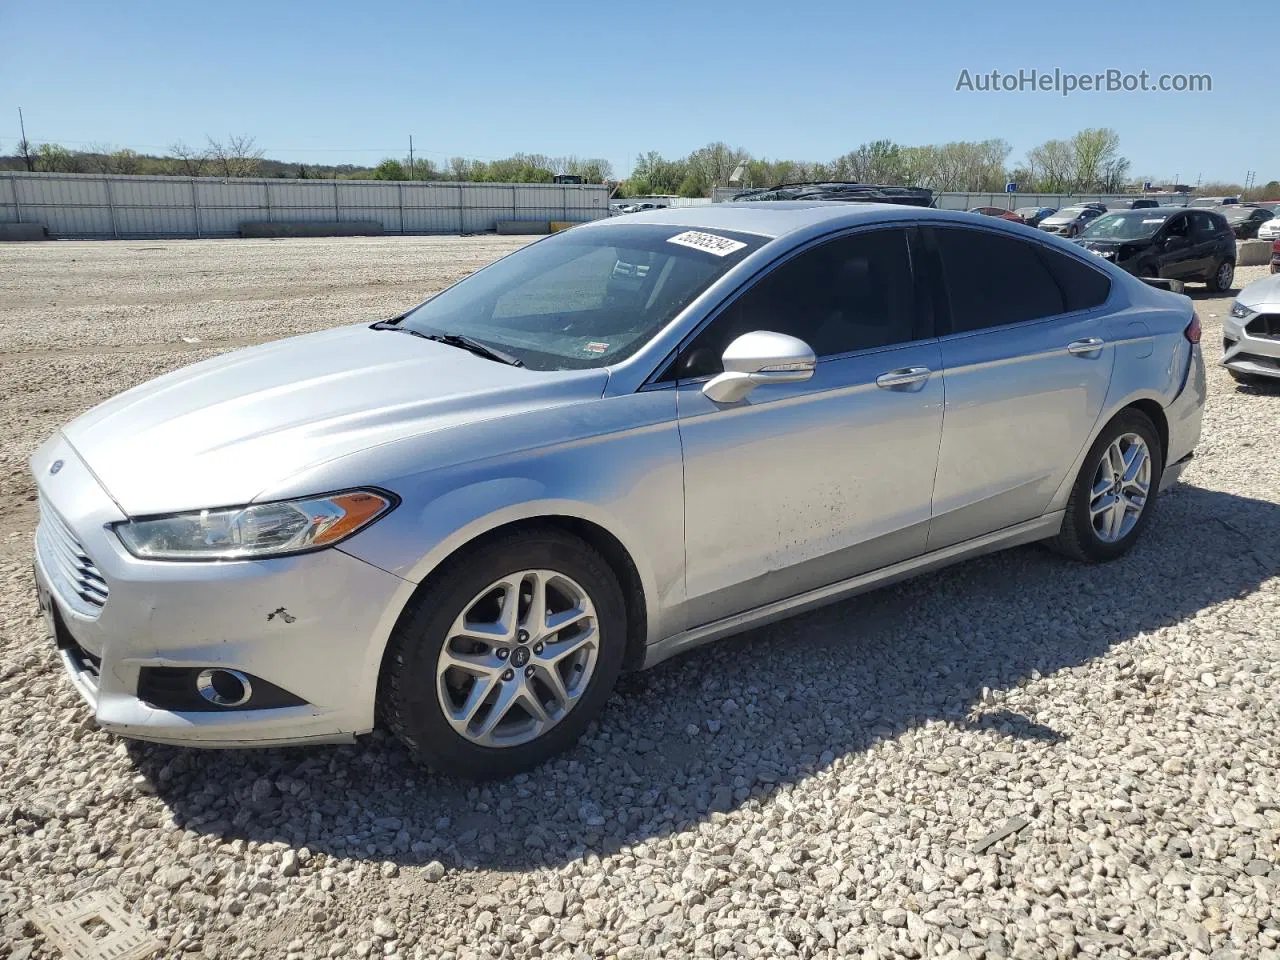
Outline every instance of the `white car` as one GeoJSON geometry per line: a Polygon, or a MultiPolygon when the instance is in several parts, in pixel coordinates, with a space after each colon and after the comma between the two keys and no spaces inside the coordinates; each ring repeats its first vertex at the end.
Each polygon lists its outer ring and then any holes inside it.
{"type": "Polygon", "coordinates": [[[1280,239],[1280,216],[1262,224],[1257,235],[1258,239],[1267,240],[1276,240],[1280,239]]]}

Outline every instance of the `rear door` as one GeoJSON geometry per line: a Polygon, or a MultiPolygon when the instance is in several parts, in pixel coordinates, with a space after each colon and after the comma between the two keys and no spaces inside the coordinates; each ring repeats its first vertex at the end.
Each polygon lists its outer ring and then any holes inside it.
{"type": "Polygon", "coordinates": [[[1111,279],[1087,261],[1029,240],[979,229],[937,226],[927,231],[933,243],[939,329],[945,381],[944,419],[928,548],[934,550],[1041,516],[1093,431],[1109,386],[1114,355],[1100,308],[1109,295],[1111,279]]]}
{"type": "MultiPolygon", "coordinates": [[[[1193,252],[1193,263],[1188,272],[1197,277],[1209,277],[1217,267],[1224,236],[1230,232],[1230,228],[1219,222],[1220,218],[1206,211],[1191,211],[1188,215],[1191,219],[1191,236],[1193,252]]],[[[1232,244],[1234,244],[1234,234],[1232,234],[1232,244]]]]}

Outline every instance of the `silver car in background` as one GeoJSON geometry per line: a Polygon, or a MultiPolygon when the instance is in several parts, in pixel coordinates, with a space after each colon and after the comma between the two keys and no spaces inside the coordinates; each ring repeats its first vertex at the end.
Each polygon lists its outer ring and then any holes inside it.
{"type": "Polygon", "coordinates": [[[1231,376],[1240,383],[1254,383],[1271,380],[1280,381],[1280,272],[1249,284],[1239,293],[1223,323],[1224,353],[1222,362],[1231,376]]]}
{"type": "Polygon", "coordinates": [[[1048,233],[1062,236],[1069,239],[1078,236],[1092,221],[1107,212],[1095,206],[1078,205],[1063,208],[1039,222],[1038,229],[1048,233]]]}
{"type": "Polygon", "coordinates": [[[986,552],[1043,539],[1077,561],[1108,561],[1128,551],[1152,516],[1152,503],[1193,455],[1206,391],[1198,321],[1188,299],[1147,285],[1067,242],[999,220],[902,205],[776,201],[657,211],[578,226],[520,249],[398,317],[279,341],[208,360],[127,391],[67,425],[32,457],[41,510],[34,557],[39,596],[68,674],[105,729],[130,737],[202,747],[344,742],[384,722],[426,763],[448,773],[487,778],[524,769],[571,745],[603,707],[621,670],[649,666],[707,641],[986,552]]]}

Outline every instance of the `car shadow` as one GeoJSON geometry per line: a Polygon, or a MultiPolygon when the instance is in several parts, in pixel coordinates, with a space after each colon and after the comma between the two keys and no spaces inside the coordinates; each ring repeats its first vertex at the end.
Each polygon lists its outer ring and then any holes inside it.
{"type": "Polygon", "coordinates": [[[475,785],[437,776],[418,766],[395,740],[382,732],[350,747],[204,752],[131,742],[129,751],[181,828],[231,839],[278,841],[341,857],[514,870],[561,865],[588,852],[607,853],[652,837],[688,828],[922,724],[939,721],[1001,737],[1060,743],[1067,735],[1040,719],[984,706],[992,692],[1081,666],[1136,637],[1185,620],[1207,607],[1249,593],[1280,569],[1280,512],[1273,503],[1181,485],[1161,498],[1154,521],[1130,555],[1103,567],[1075,564],[1034,545],[985,557],[720,642],[621,681],[601,720],[569,754],[507,781],[475,785]]]}

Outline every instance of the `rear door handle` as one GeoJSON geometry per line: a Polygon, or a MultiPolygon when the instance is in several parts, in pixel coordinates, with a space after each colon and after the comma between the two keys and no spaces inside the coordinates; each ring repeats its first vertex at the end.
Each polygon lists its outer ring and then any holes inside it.
{"type": "Polygon", "coordinates": [[[1104,340],[1100,338],[1092,337],[1071,342],[1067,347],[1067,351],[1074,355],[1087,355],[1099,352],[1105,344],[1104,340]]]}
{"type": "Polygon", "coordinates": [[[919,383],[927,379],[931,374],[930,368],[917,366],[897,369],[885,373],[877,377],[876,384],[882,388],[891,388],[919,383]]]}

